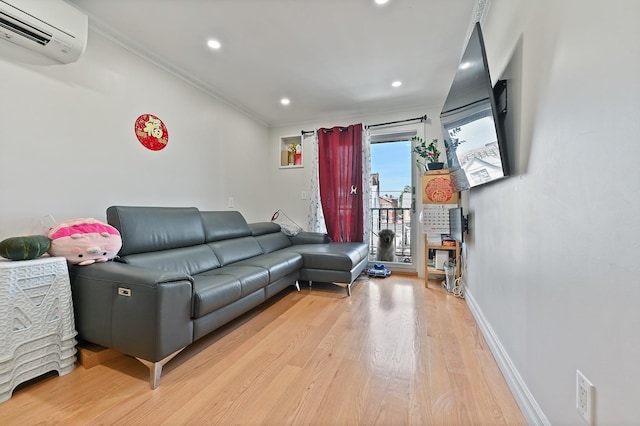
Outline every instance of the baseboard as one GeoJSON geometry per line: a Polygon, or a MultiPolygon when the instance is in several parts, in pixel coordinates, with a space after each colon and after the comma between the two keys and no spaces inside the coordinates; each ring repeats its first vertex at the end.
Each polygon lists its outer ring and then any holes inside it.
{"type": "Polygon", "coordinates": [[[526,385],[499,339],[488,321],[477,304],[471,293],[465,288],[465,297],[467,304],[479,327],[509,387],[529,425],[551,425],[526,385]]]}

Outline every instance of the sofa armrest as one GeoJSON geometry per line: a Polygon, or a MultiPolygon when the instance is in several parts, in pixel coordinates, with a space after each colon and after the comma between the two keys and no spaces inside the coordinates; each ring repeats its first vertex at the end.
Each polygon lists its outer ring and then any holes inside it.
{"type": "Polygon", "coordinates": [[[332,241],[328,234],[315,232],[303,231],[293,236],[288,236],[293,245],[306,244],[313,244],[328,243],[332,241]]]}
{"type": "Polygon", "coordinates": [[[75,319],[79,338],[152,362],[157,362],[193,342],[193,325],[191,320],[192,304],[192,287],[193,279],[187,274],[149,269],[113,261],[83,266],[71,266],[70,273],[75,319]]]}

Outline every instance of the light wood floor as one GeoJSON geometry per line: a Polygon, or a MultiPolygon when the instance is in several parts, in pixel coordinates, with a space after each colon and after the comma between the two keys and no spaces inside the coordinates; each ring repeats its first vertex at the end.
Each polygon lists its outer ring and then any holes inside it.
{"type": "Polygon", "coordinates": [[[148,369],[132,358],[123,356],[90,369],[79,366],[70,374],[60,377],[53,373],[20,386],[9,401],[0,404],[0,425],[65,424],[106,424],[307,425],[511,425],[526,424],[464,300],[448,295],[435,280],[426,289],[421,279],[395,274],[388,278],[361,278],[354,284],[352,297],[347,297],[344,289],[328,284],[315,284],[311,291],[304,284],[301,292],[287,291],[239,319],[190,346],[165,366],[159,389],[151,391],[148,384],[148,369]]]}

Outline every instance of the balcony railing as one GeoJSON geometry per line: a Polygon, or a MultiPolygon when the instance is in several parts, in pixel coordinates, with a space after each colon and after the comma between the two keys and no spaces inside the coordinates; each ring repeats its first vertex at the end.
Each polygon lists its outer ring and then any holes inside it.
{"type": "Polygon", "coordinates": [[[371,216],[372,220],[371,227],[371,232],[369,244],[370,248],[369,258],[373,261],[377,260],[378,235],[380,230],[387,229],[394,231],[395,235],[394,246],[395,244],[395,262],[408,263],[412,263],[411,236],[411,208],[371,208],[371,216]]]}

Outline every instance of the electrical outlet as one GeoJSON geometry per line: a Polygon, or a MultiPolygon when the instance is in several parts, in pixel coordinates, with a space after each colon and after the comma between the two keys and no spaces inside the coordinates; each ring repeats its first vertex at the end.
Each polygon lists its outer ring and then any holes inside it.
{"type": "Polygon", "coordinates": [[[578,370],[576,370],[576,408],[587,424],[591,425],[593,424],[594,402],[595,386],[578,370]]]}
{"type": "Polygon", "coordinates": [[[234,206],[234,198],[232,197],[228,197],[228,208],[233,208],[234,206]]]}
{"type": "Polygon", "coordinates": [[[302,200],[306,200],[307,198],[307,193],[306,191],[302,191],[301,194],[301,198],[302,200]]]}

